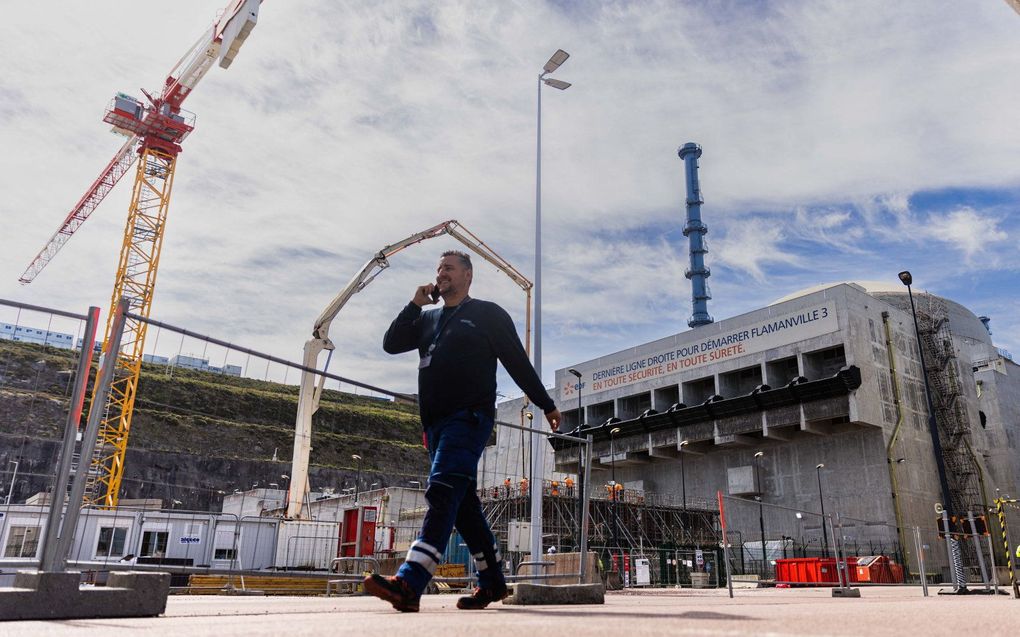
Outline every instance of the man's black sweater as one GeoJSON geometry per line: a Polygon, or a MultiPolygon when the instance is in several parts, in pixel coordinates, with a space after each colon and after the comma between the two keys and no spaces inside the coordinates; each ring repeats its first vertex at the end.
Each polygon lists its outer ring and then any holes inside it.
{"type": "Polygon", "coordinates": [[[537,406],[547,413],[555,408],[555,403],[546,391],[528,358],[508,313],[495,303],[467,298],[456,307],[426,310],[411,302],[399,313],[384,336],[383,349],[390,354],[403,353],[417,349],[422,360],[428,360],[428,365],[419,368],[419,405],[423,426],[427,427],[432,423],[461,409],[478,409],[493,414],[496,397],[496,363],[498,359],[515,382],[537,406]],[[436,341],[436,329],[441,326],[442,332],[436,341]],[[433,341],[436,345],[429,354],[433,341]]]}

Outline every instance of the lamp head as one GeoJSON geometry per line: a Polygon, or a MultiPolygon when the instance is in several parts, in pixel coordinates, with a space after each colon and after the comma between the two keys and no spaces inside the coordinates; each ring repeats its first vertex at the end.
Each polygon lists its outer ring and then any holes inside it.
{"type": "Polygon", "coordinates": [[[690,443],[690,441],[688,440],[684,440],[679,443],[678,448],[682,449],[682,448],[690,443]]]}
{"type": "Polygon", "coordinates": [[[533,421],[534,416],[533,415],[531,412],[525,412],[525,416],[529,421],[533,421]]]}
{"type": "Polygon", "coordinates": [[[356,454],[352,454],[351,457],[353,460],[360,461],[362,460],[362,457],[360,455],[356,454]]]}
{"type": "Polygon", "coordinates": [[[825,467],[824,463],[820,463],[816,465],[816,469],[820,469],[825,467]]]}
{"type": "Polygon", "coordinates": [[[582,374],[574,368],[571,368],[566,371],[574,376],[579,379],[582,377],[582,374]]]}
{"type": "Polygon", "coordinates": [[[558,49],[546,63],[543,69],[546,73],[552,73],[570,57],[569,54],[561,49],[558,49]]]}
{"type": "Polygon", "coordinates": [[[908,271],[903,271],[898,274],[898,278],[900,279],[903,284],[908,286],[912,284],[912,274],[908,271]]]}
{"type": "Polygon", "coordinates": [[[754,454],[755,459],[756,458],[760,458],[763,457],[764,453],[763,451],[759,451],[754,454]]]}
{"type": "Polygon", "coordinates": [[[622,428],[616,427],[610,430],[610,434],[611,436],[615,436],[616,434],[620,433],[621,429],[622,428]]]}
{"type": "Polygon", "coordinates": [[[544,83],[549,86],[555,88],[559,90],[564,90],[570,87],[572,84],[567,82],[550,78],[548,78],[543,80],[544,83]]]}

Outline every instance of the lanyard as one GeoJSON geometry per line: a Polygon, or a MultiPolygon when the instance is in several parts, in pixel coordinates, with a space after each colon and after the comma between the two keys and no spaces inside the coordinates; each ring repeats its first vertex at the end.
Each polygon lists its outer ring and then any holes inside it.
{"type": "Polygon", "coordinates": [[[463,307],[472,300],[468,297],[455,307],[451,314],[447,317],[445,321],[440,318],[440,322],[438,324],[431,343],[426,353],[430,355],[436,348],[444,329],[459,311],[463,307]]]}

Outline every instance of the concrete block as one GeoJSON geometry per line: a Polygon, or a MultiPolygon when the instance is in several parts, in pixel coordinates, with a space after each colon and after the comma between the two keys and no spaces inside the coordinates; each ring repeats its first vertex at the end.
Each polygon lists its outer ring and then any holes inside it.
{"type": "Polygon", "coordinates": [[[840,588],[834,588],[832,591],[832,597],[853,598],[861,598],[860,589],[854,588],[848,588],[844,589],[840,588]]]}
{"type": "Polygon", "coordinates": [[[105,587],[79,587],[81,574],[77,572],[48,572],[22,571],[16,575],[14,588],[0,589],[0,620],[67,619],[158,616],[165,611],[171,574],[151,572],[111,572],[105,587]]]}
{"type": "Polygon", "coordinates": [[[54,572],[20,571],[15,575],[14,588],[36,591],[40,596],[53,595],[55,600],[78,594],[81,576],[79,572],[54,572]]]}
{"type": "Polygon", "coordinates": [[[514,593],[502,602],[511,605],[571,605],[604,604],[605,589],[601,583],[587,584],[553,585],[526,583],[521,582],[514,585],[514,593]]]}

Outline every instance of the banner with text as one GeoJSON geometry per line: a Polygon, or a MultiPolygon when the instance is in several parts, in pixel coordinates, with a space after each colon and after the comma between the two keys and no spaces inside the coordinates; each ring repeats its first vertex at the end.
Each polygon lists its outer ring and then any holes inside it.
{"type": "MultiPolygon", "coordinates": [[[[587,364],[576,368],[583,376],[579,379],[567,372],[557,372],[560,400],[576,396],[579,390],[585,391],[587,395],[626,386],[650,379],[721,362],[734,357],[757,353],[836,331],[839,327],[832,301],[777,317],[769,317],[744,327],[720,334],[694,339],[688,345],[681,342],[671,346],[648,347],[648,353],[635,353],[630,357],[588,368],[587,364]]],[[[693,337],[705,332],[698,330],[682,336],[693,337]]]]}

